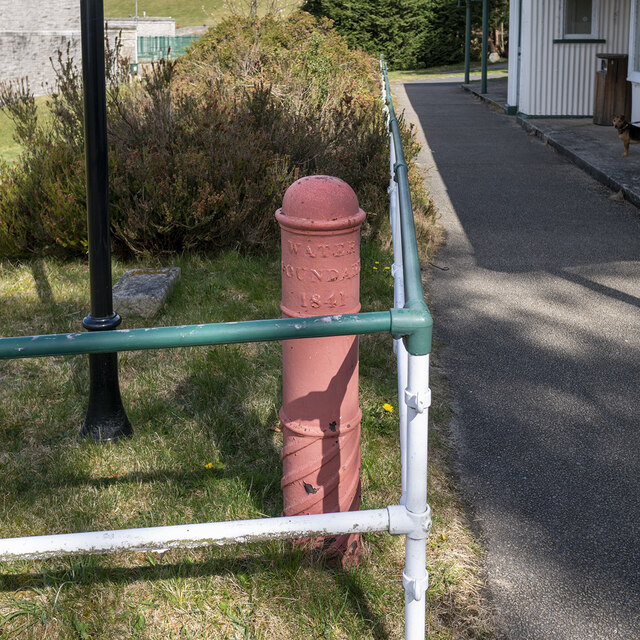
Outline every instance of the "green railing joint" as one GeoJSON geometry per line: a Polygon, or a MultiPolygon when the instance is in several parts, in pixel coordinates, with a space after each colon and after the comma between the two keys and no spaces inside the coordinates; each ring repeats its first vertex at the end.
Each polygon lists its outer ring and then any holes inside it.
{"type": "Polygon", "coordinates": [[[395,163],[393,168],[394,174],[394,180],[399,183],[399,175],[398,175],[401,168],[404,168],[408,176],[408,167],[405,162],[398,162],[396,163],[395,163]]]}
{"type": "Polygon", "coordinates": [[[403,338],[407,351],[412,355],[426,355],[431,353],[433,320],[425,303],[415,302],[411,308],[407,307],[400,309],[391,309],[391,333],[395,339],[403,338]]]}

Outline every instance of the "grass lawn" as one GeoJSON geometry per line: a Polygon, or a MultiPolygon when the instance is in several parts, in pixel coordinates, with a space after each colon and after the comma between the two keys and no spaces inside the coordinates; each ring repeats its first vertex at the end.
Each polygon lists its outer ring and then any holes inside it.
{"type": "MultiPolygon", "coordinates": [[[[170,16],[176,19],[177,25],[182,26],[210,25],[214,23],[215,18],[223,14],[224,0],[137,0],[138,15],[142,16],[145,11],[147,16],[170,16]]],[[[104,0],[104,16],[123,17],[136,14],[136,0],[104,0]]]]}
{"type": "MultiPolygon", "coordinates": [[[[5,110],[0,109],[0,159],[9,162],[14,162],[22,151],[22,147],[14,141],[13,136],[15,127],[5,110]]],[[[43,118],[45,122],[49,117],[49,112],[46,103],[48,96],[41,96],[36,98],[36,103],[38,107],[38,117],[43,118]]]]}
{"type": "MultiPolygon", "coordinates": [[[[234,12],[246,14],[250,5],[250,0],[232,0],[228,2],[221,0],[138,0],[138,15],[142,16],[144,11],[149,16],[171,16],[176,20],[176,24],[181,27],[203,25],[212,26],[222,17],[230,13],[230,6],[234,12]]],[[[105,16],[120,17],[136,14],[136,0],[104,0],[104,8],[105,16]]],[[[301,3],[297,0],[282,0],[276,5],[287,11],[296,7],[301,3]]],[[[259,0],[259,9],[263,9],[274,4],[272,0],[259,0]]]]}
{"type": "Polygon", "coordinates": [[[0,110],[0,159],[10,162],[14,161],[18,156],[21,150],[21,146],[13,140],[13,135],[14,127],[12,122],[3,110],[0,110]]]}
{"type": "MultiPolygon", "coordinates": [[[[458,77],[464,78],[464,64],[456,64],[454,65],[444,65],[431,67],[423,69],[419,69],[392,71],[388,73],[390,82],[413,82],[428,79],[458,77]]],[[[501,59],[498,67],[492,65],[488,65],[488,74],[492,77],[506,77],[509,71],[503,66],[507,59],[501,59]]],[[[470,75],[472,80],[480,79],[481,73],[480,60],[473,60],[470,65],[470,75]]]]}
{"type": "MultiPolygon", "coordinates": [[[[86,356],[0,361],[0,537],[199,522],[281,515],[279,410],[281,352],[279,343],[267,343],[122,353],[119,358],[122,396],[135,431],[133,438],[114,446],[79,442],[76,435],[86,409],[88,360],[86,356]]],[[[205,549],[0,563],[0,639],[145,639],[194,638],[291,640],[400,638],[402,634],[404,539],[383,534],[365,535],[361,566],[345,571],[326,566],[319,556],[292,548],[288,542],[270,542],[205,549]]],[[[434,368],[429,487],[435,526],[428,541],[430,585],[427,595],[428,637],[439,640],[488,637],[478,607],[477,554],[465,527],[454,484],[448,472],[446,429],[451,413],[434,368]]],[[[250,258],[229,253],[216,257],[184,257],[170,262],[181,267],[184,274],[169,303],[152,324],[170,325],[278,317],[280,292],[279,254],[250,258]]],[[[43,260],[0,263],[0,336],[78,331],[89,307],[87,264],[83,261],[43,260]]],[[[397,503],[400,495],[399,449],[396,413],[382,411],[383,402],[396,406],[395,365],[389,336],[367,336],[360,339],[361,373],[363,508],[378,508],[397,503]]],[[[363,246],[362,311],[387,309],[392,303],[392,277],[384,270],[373,271],[374,262],[390,266],[390,256],[371,241],[363,246]]],[[[115,262],[113,275],[118,278],[130,264],[115,262]]],[[[151,325],[147,322],[125,320],[125,328],[151,325]]]]}

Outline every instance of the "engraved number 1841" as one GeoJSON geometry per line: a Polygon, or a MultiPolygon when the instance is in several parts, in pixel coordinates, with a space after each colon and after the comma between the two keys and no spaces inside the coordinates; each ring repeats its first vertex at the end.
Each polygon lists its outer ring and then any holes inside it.
{"type": "Polygon", "coordinates": [[[344,292],[338,292],[337,295],[333,293],[323,299],[320,294],[313,294],[301,293],[301,308],[308,308],[317,309],[322,307],[329,308],[343,307],[347,305],[344,300],[344,292]]]}

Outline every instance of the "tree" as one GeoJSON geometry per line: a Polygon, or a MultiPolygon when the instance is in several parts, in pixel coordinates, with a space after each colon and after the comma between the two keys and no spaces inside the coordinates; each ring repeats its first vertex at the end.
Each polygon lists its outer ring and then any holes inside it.
{"type": "MultiPolygon", "coordinates": [[[[416,35],[420,42],[421,55],[420,59],[422,66],[427,67],[456,63],[464,60],[465,32],[465,11],[457,7],[457,3],[452,0],[428,0],[425,18],[421,26],[421,33],[416,35]]],[[[478,13],[474,5],[474,14],[478,13]]],[[[480,3],[472,3],[477,6],[480,3]]]]}
{"type": "Polygon", "coordinates": [[[351,47],[357,47],[374,54],[382,54],[391,68],[409,68],[417,66],[421,61],[421,43],[419,38],[429,0],[306,0],[301,8],[317,16],[326,16],[334,21],[336,29],[344,36],[351,47]]]}
{"type": "MultiPolygon", "coordinates": [[[[317,16],[326,16],[333,20],[337,29],[347,40],[350,46],[361,48],[371,53],[384,55],[390,67],[403,69],[456,63],[464,60],[465,10],[457,6],[456,0],[343,0],[305,0],[302,9],[317,16]]],[[[491,15],[490,20],[495,43],[501,24],[508,20],[508,0],[490,0],[491,15]]],[[[474,33],[479,33],[481,21],[481,3],[473,1],[472,16],[474,33]]],[[[473,45],[475,55],[479,54],[479,41],[476,34],[473,45]]],[[[498,48],[505,48],[498,42],[498,48]]]]}

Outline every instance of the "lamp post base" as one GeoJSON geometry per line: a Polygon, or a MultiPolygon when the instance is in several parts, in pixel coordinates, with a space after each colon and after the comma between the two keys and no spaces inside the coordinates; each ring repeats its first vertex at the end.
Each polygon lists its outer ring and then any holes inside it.
{"type": "Polygon", "coordinates": [[[117,353],[107,353],[89,355],[90,378],[89,407],[79,434],[80,438],[102,442],[113,441],[132,435],[133,430],[123,407],[118,382],[117,353]]]}

